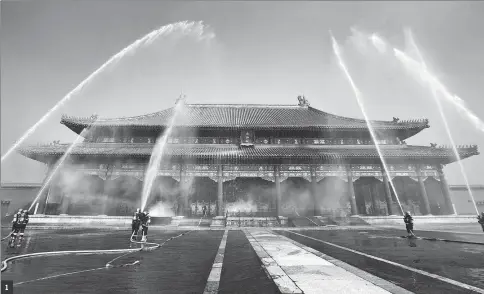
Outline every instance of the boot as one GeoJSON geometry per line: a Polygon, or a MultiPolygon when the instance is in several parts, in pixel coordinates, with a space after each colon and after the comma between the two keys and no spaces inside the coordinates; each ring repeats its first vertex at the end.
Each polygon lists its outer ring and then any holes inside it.
{"type": "Polygon", "coordinates": [[[18,245],[19,247],[22,242],[24,237],[23,234],[20,234],[19,238],[18,239],[18,245]]]}
{"type": "Polygon", "coordinates": [[[141,241],[144,242],[148,241],[147,240],[147,236],[143,236],[141,241]]]}
{"type": "Polygon", "coordinates": [[[15,246],[16,236],[14,235],[12,235],[9,242],[9,247],[12,248],[15,246]]]}

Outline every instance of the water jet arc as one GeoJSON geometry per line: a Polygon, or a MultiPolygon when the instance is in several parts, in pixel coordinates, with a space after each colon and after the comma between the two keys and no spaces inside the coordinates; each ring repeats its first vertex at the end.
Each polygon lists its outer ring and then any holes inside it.
{"type": "Polygon", "coordinates": [[[353,80],[341,55],[340,49],[338,43],[330,31],[330,35],[332,40],[333,50],[338,61],[339,65],[350,85],[352,89],[358,104],[363,115],[372,139],[382,164],[384,170],[386,175],[383,175],[383,177],[387,176],[389,184],[393,190],[398,204],[401,211],[402,215],[404,214],[403,208],[400,201],[398,196],[397,191],[390,176],[389,170],[376,137],[373,127],[371,124],[363,103],[360,91],[353,80]]]}

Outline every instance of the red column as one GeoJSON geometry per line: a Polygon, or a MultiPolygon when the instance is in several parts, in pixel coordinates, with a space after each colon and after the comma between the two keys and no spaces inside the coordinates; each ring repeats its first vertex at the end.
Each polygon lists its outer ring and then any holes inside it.
{"type": "Polygon", "coordinates": [[[275,205],[276,215],[277,217],[280,216],[281,195],[280,175],[280,166],[278,165],[277,164],[274,168],[274,175],[276,190],[276,194],[275,205]]]}
{"type": "Polygon", "coordinates": [[[348,189],[349,197],[351,208],[352,215],[358,215],[358,212],[356,203],[356,199],[355,194],[353,181],[351,169],[351,165],[347,167],[347,171],[348,189]]]}
{"type": "Polygon", "coordinates": [[[443,167],[439,165],[438,170],[439,177],[440,179],[441,187],[445,201],[447,206],[447,210],[449,214],[456,214],[452,201],[451,196],[450,190],[443,171],[443,167]]]}
{"type": "Polygon", "coordinates": [[[418,166],[417,171],[418,180],[420,191],[420,195],[422,198],[424,203],[426,216],[427,215],[431,215],[430,203],[429,202],[428,196],[426,191],[425,186],[423,179],[421,170],[421,166],[418,166]]]}
{"type": "Polygon", "coordinates": [[[384,186],[385,195],[388,212],[389,215],[393,215],[393,202],[392,200],[390,187],[389,180],[388,176],[384,170],[382,170],[384,186]]]}
{"type": "Polygon", "coordinates": [[[223,180],[222,165],[219,165],[218,170],[218,183],[217,181],[218,189],[217,200],[218,210],[217,214],[218,216],[222,216],[224,215],[223,194],[223,180]]]}

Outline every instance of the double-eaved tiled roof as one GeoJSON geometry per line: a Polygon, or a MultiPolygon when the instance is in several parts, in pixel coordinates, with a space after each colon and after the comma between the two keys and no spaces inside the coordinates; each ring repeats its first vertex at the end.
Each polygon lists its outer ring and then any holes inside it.
{"type": "MultiPolygon", "coordinates": [[[[89,118],[71,117],[63,116],[61,122],[78,133],[83,128],[92,124],[104,126],[146,127],[158,127],[168,125],[173,117],[175,109],[180,109],[181,114],[175,125],[202,128],[224,128],[279,129],[368,129],[365,120],[334,115],[308,106],[286,105],[211,104],[187,104],[179,108],[175,107],[163,110],[155,113],[131,117],[104,119],[93,117],[89,118]]],[[[427,119],[408,121],[372,121],[372,126],[377,129],[410,130],[419,131],[430,126],[427,119]]]]}
{"type": "MultiPolygon", "coordinates": [[[[375,146],[341,146],[337,147],[325,146],[258,146],[254,148],[247,148],[230,145],[167,145],[164,154],[170,157],[177,157],[211,159],[281,159],[285,158],[315,160],[331,160],[361,158],[380,158],[375,146]]],[[[95,157],[105,156],[114,157],[138,157],[149,158],[155,145],[151,144],[107,143],[81,143],[72,149],[72,155],[85,155],[95,157]]],[[[382,155],[386,158],[403,158],[412,160],[431,159],[436,159],[445,164],[456,160],[452,148],[441,148],[418,146],[394,145],[392,146],[381,146],[382,155]]],[[[18,151],[25,156],[40,161],[45,161],[50,158],[62,156],[69,146],[65,144],[58,145],[32,146],[22,148],[18,151]]],[[[479,154],[476,146],[471,146],[458,149],[461,159],[479,154]]]]}

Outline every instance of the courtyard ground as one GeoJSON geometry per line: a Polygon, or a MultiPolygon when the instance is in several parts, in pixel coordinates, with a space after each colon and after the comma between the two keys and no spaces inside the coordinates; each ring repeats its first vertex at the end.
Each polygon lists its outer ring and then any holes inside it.
{"type": "MultiPolygon", "coordinates": [[[[13,261],[2,275],[2,280],[14,280],[16,293],[202,293],[206,290],[224,293],[410,293],[484,293],[484,270],[483,266],[484,245],[463,244],[399,238],[407,233],[397,228],[367,227],[335,227],[314,229],[272,230],[261,228],[248,228],[240,230],[196,230],[168,242],[156,250],[129,254],[115,261],[114,265],[129,264],[139,259],[139,264],[123,267],[105,268],[106,263],[119,255],[72,255],[41,257],[13,261]],[[459,283],[476,287],[469,290],[459,283]]],[[[2,242],[2,260],[10,256],[34,252],[99,249],[118,249],[140,246],[129,242],[129,230],[29,230],[22,246],[18,248],[7,248],[6,241],[2,242]]],[[[460,227],[460,233],[417,231],[419,235],[438,238],[484,242],[484,233],[479,234],[470,228],[460,227]]],[[[148,242],[160,243],[191,229],[168,230],[152,227],[148,242]]],[[[459,231],[459,227],[440,227],[444,231],[459,231]]],[[[2,229],[2,236],[8,235],[8,229],[2,229]]]]}

